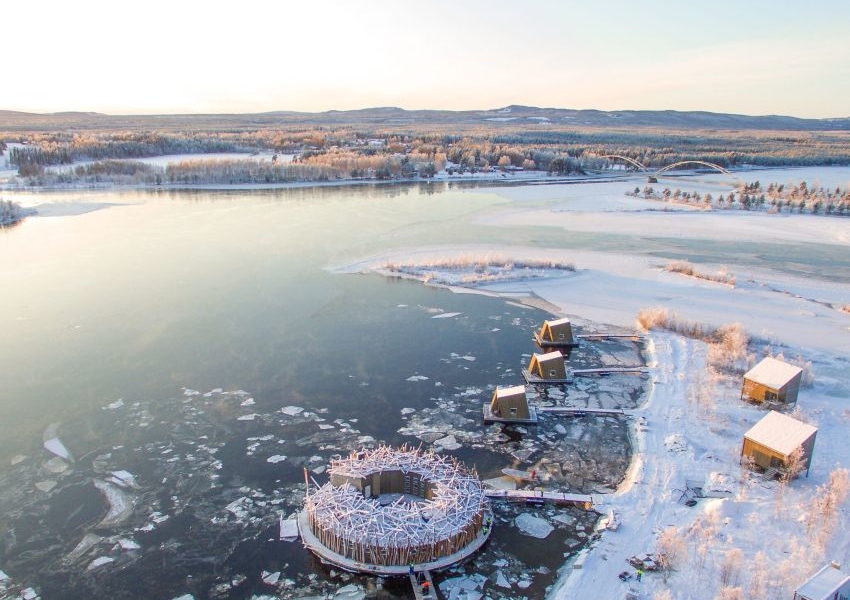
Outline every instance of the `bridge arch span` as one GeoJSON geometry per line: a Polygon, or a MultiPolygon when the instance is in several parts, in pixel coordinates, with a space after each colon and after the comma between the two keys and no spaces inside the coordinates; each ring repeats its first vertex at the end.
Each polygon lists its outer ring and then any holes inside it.
{"type": "Polygon", "coordinates": [[[663,173],[683,165],[691,164],[695,164],[707,167],[715,170],[723,174],[730,175],[732,174],[726,169],[716,164],[704,161],[696,160],[687,160],[685,161],[680,161],[663,167],[652,174],[653,177],[657,177],[663,173]]]}
{"type": "Polygon", "coordinates": [[[620,155],[613,154],[597,156],[596,158],[607,159],[613,158],[621,160],[626,162],[637,168],[639,170],[644,171],[648,171],[647,167],[638,161],[628,157],[620,155]]]}

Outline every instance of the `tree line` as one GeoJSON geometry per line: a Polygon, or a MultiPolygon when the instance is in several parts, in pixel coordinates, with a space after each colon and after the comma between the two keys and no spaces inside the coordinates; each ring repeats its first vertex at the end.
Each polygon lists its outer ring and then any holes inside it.
{"type": "Polygon", "coordinates": [[[751,183],[744,183],[739,186],[737,194],[733,191],[726,195],[722,194],[715,196],[710,193],[691,192],[667,188],[659,190],[647,185],[642,190],[639,186],[627,191],[625,195],[718,209],[736,209],[748,211],[760,210],[775,213],[788,212],[802,214],[850,215],[850,190],[838,187],[828,188],[821,186],[809,187],[805,181],[790,185],[771,183],[763,189],[759,180],[751,183]]]}

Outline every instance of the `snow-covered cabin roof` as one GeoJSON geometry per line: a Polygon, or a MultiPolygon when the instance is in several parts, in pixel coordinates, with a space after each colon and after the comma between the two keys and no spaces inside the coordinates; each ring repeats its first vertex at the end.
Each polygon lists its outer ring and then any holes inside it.
{"type": "Polygon", "coordinates": [[[814,575],[797,590],[797,595],[814,600],[831,600],[838,589],[842,586],[850,583],[850,576],[844,573],[829,563],[814,575]]]}
{"type": "Polygon", "coordinates": [[[817,428],[776,411],[771,411],[743,435],[745,438],[769,448],[787,456],[791,454],[807,440],[817,432],[817,428]]]}
{"type": "Polygon", "coordinates": [[[562,318],[555,320],[547,320],[546,322],[551,326],[556,326],[564,324],[568,324],[570,323],[570,319],[565,317],[566,318],[562,318]]]}
{"type": "Polygon", "coordinates": [[[497,397],[501,397],[517,395],[525,395],[525,385],[516,385],[516,386],[497,388],[496,393],[497,397]]]}
{"type": "MultiPolygon", "coordinates": [[[[539,363],[545,363],[552,360],[557,360],[564,361],[563,355],[560,351],[556,350],[551,352],[541,354],[537,353],[533,353],[539,363]]],[[[521,387],[520,385],[515,387],[521,387]]]]}
{"type": "Polygon", "coordinates": [[[772,357],[766,357],[744,375],[745,378],[775,389],[779,389],[796,376],[802,372],[802,369],[772,357]]]}

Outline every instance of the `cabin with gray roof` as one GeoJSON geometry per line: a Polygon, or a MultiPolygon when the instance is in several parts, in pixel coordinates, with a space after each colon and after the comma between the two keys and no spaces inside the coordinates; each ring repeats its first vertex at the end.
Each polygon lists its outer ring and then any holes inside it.
{"type": "Polygon", "coordinates": [[[793,600],[850,600],[850,575],[842,572],[838,563],[833,562],[823,567],[795,591],[793,600]]]}
{"type": "Polygon", "coordinates": [[[816,427],[776,411],[771,411],[744,434],[741,456],[750,458],[755,465],[766,471],[771,469],[777,473],[787,473],[788,468],[794,466],[801,471],[805,470],[808,478],[817,431],[816,427]],[[800,464],[792,465],[796,458],[795,454],[799,450],[803,451],[799,456],[800,464]]]}
{"type": "Polygon", "coordinates": [[[766,357],[744,375],[741,397],[742,399],[758,403],[767,402],[790,404],[796,403],[802,378],[802,369],[798,367],[772,357],[766,357]]]}

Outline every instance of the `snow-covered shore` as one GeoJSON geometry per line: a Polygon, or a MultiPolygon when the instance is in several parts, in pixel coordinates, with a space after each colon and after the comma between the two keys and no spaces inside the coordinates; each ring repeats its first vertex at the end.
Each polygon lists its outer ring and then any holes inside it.
{"type": "MultiPolygon", "coordinates": [[[[578,271],[540,278],[463,284],[461,290],[546,301],[558,314],[631,328],[640,309],[663,305],[691,321],[714,326],[739,321],[756,341],[751,349],[756,355],[767,343],[791,356],[800,355],[813,364],[815,384],[800,391],[800,415],[819,427],[810,478],[798,478],[788,486],[762,481],[741,468],[738,461],[743,434],[765,414],[763,409],[740,402],[740,378],[713,376],[706,368],[706,344],[670,333],[654,331],[648,337],[647,359],[653,375],[643,403],[631,416],[634,450],[632,467],[616,494],[607,497],[601,509],[614,509],[621,524],[616,531],[604,531],[582,558],[580,570],[566,565],[550,595],[555,598],[712,600],[719,597],[723,588],[740,588],[744,598],[789,599],[798,585],[829,560],[850,564],[850,503],[845,502],[830,519],[815,516],[812,507],[834,469],[850,467],[850,450],[845,441],[850,421],[850,314],[841,309],[850,302],[850,286],[842,281],[788,273],[781,260],[758,267],[738,268],[732,253],[724,264],[737,275],[734,287],[665,271],[664,261],[649,253],[513,245],[451,245],[395,249],[339,267],[346,271],[380,271],[387,262],[437,264],[454,257],[501,255],[517,260],[540,259],[574,262],[578,271]],[[626,559],[656,551],[658,536],[669,527],[680,544],[680,556],[669,578],[650,572],[640,581],[618,579],[620,572],[634,573],[626,559]],[[693,508],[679,502],[688,480],[702,483],[720,497],[701,499],[693,508]]],[[[543,191],[514,187],[503,194],[519,201],[476,218],[476,224],[494,227],[494,239],[506,228],[560,227],[567,231],[643,235],[695,240],[735,240],[745,232],[755,243],[827,245],[844,254],[850,245],[850,220],[838,218],[682,211],[647,213],[643,201],[628,202],[612,195],[565,203],[556,210],[530,201],[543,191]]],[[[699,264],[701,270],[717,269],[721,264],[699,264]]],[[[551,198],[559,191],[552,187],[544,192],[551,198]]]]}

